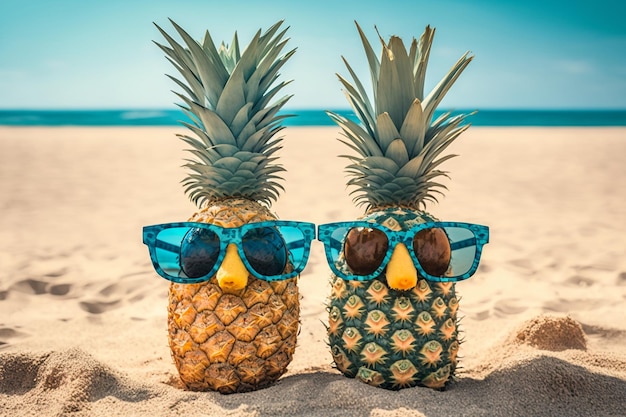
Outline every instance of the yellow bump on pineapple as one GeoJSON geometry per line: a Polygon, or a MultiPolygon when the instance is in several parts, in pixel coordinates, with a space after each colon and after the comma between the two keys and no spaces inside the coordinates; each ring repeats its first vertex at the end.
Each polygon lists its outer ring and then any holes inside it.
{"type": "Polygon", "coordinates": [[[246,287],[249,274],[238,253],[237,247],[232,243],[228,245],[224,259],[216,275],[218,284],[223,291],[229,292],[241,290],[246,287]]]}
{"type": "Polygon", "coordinates": [[[386,275],[388,285],[391,289],[406,291],[416,286],[417,282],[417,272],[407,248],[404,244],[398,244],[394,250],[387,266],[386,275]]]}

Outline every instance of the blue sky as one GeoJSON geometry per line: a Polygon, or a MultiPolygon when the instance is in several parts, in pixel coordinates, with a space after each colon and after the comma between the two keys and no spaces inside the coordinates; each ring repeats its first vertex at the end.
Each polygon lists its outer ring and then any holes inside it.
{"type": "Polygon", "coordinates": [[[307,1],[267,0],[263,1],[121,0],[94,1],[78,0],[0,0],[0,108],[45,109],[173,108],[177,98],[170,92],[176,86],[163,75],[176,73],[151,40],[163,41],[152,21],[173,33],[168,17],[176,21],[198,40],[208,28],[216,41],[230,41],[236,29],[242,44],[246,44],[259,27],[265,29],[282,18],[289,27],[290,47],[297,47],[297,53],[282,70],[283,78],[295,80],[283,91],[294,95],[286,108],[348,108],[335,73],[347,74],[340,57],[344,55],[365,81],[368,77],[366,63],[354,23],[356,19],[375,45],[376,39],[375,24],[386,40],[392,34],[401,36],[408,45],[412,37],[419,37],[427,23],[437,28],[426,86],[431,88],[465,51],[471,51],[476,57],[443,102],[443,107],[460,109],[529,108],[626,108],[626,29],[624,0],[568,1],[555,0],[514,2],[491,0],[387,0],[307,1]]]}

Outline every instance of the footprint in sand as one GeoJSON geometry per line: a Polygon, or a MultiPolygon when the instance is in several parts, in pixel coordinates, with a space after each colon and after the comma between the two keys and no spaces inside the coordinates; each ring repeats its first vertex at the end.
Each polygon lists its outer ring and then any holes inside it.
{"type": "MultiPolygon", "coordinates": [[[[33,279],[25,279],[12,284],[6,292],[8,294],[9,291],[16,291],[28,294],[38,295],[49,294],[57,296],[64,296],[70,293],[72,286],[71,284],[50,284],[49,282],[33,279]]],[[[0,295],[0,301],[6,297],[6,293],[4,298],[0,295]]]]}
{"type": "Polygon", "coordinates": [[[508,261],[508,265],[509,264],[516,267],[526,271],[530,273],[535,273],[534,269],[530,260],[523,258],[519,258],[521,259],[513,259],[508,261]]]}
{"type": "Polygon", "coordinates": [[[91,299],[87,299],[79,302],[80,308],[89,313],[96,315],[104,313],[130,303],[131,304],[140,301],[146,297],[144,282],[147,281],[145,277],[146,273],[142,271],[137,273],[131,273],[121,276],[117,282],[110,284],[103,281],[104,286],[97,290],[91,299]]]}
{"type": "Polygon", "coordinates": [[[505,299],[496,302],[493,309],[496,317],[504,317],[508,316],[522,313],[528,309],[527,305],[522,305],[520,300],[511,298],[505,299]]]}
{"type": "Polygon", "coordinates": [[[466,316],[474,320],[480,321],[488,319],[492,314],[492,308],[490,307],[491,301],[489,298],[486,298],[481,300],[477,300],[472,303],[468,303],[464,308],[464,312],[466,316]]]}
{"type": "Polygon", "coordinates": [[[56,296],[62,296],[66,295],[70,292],[72,288],[72,284],[54,284],[56,285],[51,285],[49,288],[49,293],[56,296]]]}
{"type": "Polygon", "coordinates": [[[468,313],[468,317],[469,317],[474,320],[480,321],[488,319],[490,316],[490,311],[488,310],[484,310],[479,312],[473,313],[468,313]]]}
{"type": "Polygon", "coordinates": [[[606,305],[606,300],[594,299],[580,299],[576,300],[560,299],[558,300],[552,300],[543,304],[543,310],[551,312],[555,312],[566,313],[574,311],[586,311],[595,309],[606,305]]]}
{"type": "Polygon", "coordinates": [[[592,338],[604,339],[604,341],[609,340],[616,344],[626,344],[626,330],[590,324],[581,323],[582,328],[586,335],[592,338]]]}
{"type": "Polygon", "coordinates": [[[0,349],[4,348],[13,343],[14,340],[22,338],[27,336],[27,334],[19,331],[12,328],[6,327],[0,327],[0,349]]]}
{"type": "Polygon", "coordinates": [[[589,287],[595,284],[594,280],[583,276],[577,275],[576,275],[569,278],[565,281],[565,284],[568,285],[578,287],[589,287]]]}
{"type": "Polygon", "coordinates": [[[101,314],[110,310],[115,309],[121,300],[115,300],[107,302],[99,301],[81,301],[79,304],[80,308],[92,314],[101,314]]]}
{"type": "Polygon", "coordinates": [[[10,286],[8,290],[13,290],[24,293],[38,295],[45,294],[48,283],[44,281],[41,281],[33,279],[24,279],[26,280],[19,281],[10,286]]]}

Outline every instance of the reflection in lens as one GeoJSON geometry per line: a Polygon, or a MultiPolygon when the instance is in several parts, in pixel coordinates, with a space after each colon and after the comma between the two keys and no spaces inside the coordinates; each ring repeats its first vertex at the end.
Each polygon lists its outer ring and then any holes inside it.
{"type": "Polygon", "coordinates": [[[260,227],[248,231],[242,238],[242,244],[245,256],[249,264],[259,275],[270,276],[281,275],[285,269],[287,261],[287,249],[284,241],[281,235],[276,228],[270,227],[260,227]]]}
{"type": "Polygon", "coordinates": [[[198,278],[207,275],[214,267],[219,255],[220,249],[220,244],[218,236],[212,231],[204,228],[193,228],[187,232],[181,243],[180,256],[180,264],[183,271],[188,278],[198,278]]]}
{"type": "Polygon", "coordinates": [[[352,272],[356,275],[370,275],[379,267],[384,259],[388,249],[388,240],[386,234],[380,230],[369,228],[352,228],[346,236],[344,247],[344,254],[346,262],[352,272]]]}
{"type": "Polygon", "coordinates": [[[446,273],[449,267],[451,258],[451,250],[449,240],[443,229],[437,228],[420,230],[413,239],[413,248],[419,262],[425,272],[432,276],[441,277],[446,273]]]}

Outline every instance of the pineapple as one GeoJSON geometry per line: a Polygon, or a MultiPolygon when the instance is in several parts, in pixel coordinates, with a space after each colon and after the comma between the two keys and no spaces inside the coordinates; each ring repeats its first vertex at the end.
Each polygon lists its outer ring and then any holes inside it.
{"type": "MultiPolygon", "coordinates": [[[[276,83],[279,70],[296,50],[280,55],[288,40],[283,40],[286,30],[279,30],[282,22],[278,22],[263,33],[259,30],[245,50],[241,51],[236,33],[230,46],[223,44],[218,49],[207,31],[201,43],[196,41],[172,20],[173,26],[183,40],[181,45],[157,25],[167,44],[158,44],[185,81],[170,77],[184,92],[177,94],[184,103],[180,106],[193,122],[185,124],[193,134],[177,134],[189,147],[192,157],[187,162],[188,174],[183,182],[187,195],[200,208],[188,221],[213,224],[226,228],[238,227],[245,224],[278,219],[269,209],[283,187],[278,182],[283,168],[277,163],[275,153],[280,147],[281,137],[274,136],[282,129],[280,122],[285,117],[276,114],[291,96],[286,96],[272,103],[273,98],[288,82],[276,83]]],[[[299,326],[299,295],[296,277],[280,281],[268,282],[249,275],[236,250],[229,245],[225,258],[218,272],[207,281],[195,284],[172,283],[169,289],[168,321],[169,343],[174,361],[183,384],[190,390],[211,390],[223,393],[245,392],[268,386],[284,373],[294,354],[299,326]]]]}
{"type": "MultiPolygon", "coordinates": [[[[433,37],[435,30],[427,26],[419,42],[414,38],[408,52],[399,36],[392,36],[387,44],[381,37],[382,54],[380,61],[358,24],[356,24],[369,64],[374,99],[372,104],[362,83],[344,57],[344,62],[353,80],[353,84],[338,75],[347,97],[361,123],[356,123],[333,112],[327,112],[341,129],[345,138],[340,140],[353,151],[353,155],[344,155],[350,162],[346,170],[356,205],[366,205],[366,213],[360,220],[395,230],[406,230],[418,224],[437,220],[424,209],[427,202],[437,202],[436,195],[445,186],[435,180],[447,174],[437,169],[440,164],[453,156],[442,153],[470,125],[462,123],[468,115],[453,116],[448,112],[433,121],[436,108],[446,93],[472,59],[466,52],[428,95],[424,98],[424,79],[433,37]]],[[[329,344],[336,367],[345,375],[375,386],[394,390],[419,385],[441,389],[454,377],[460,344],[457,313],[459,302],[454,282],[431,282],[419,276],[405,245],[399,244],[395,249],[385,270],[374,279],[361,281],[343,279],[332,273],[328,329],[329,344]]],[[[435,270],[443,257],[444,272],[450,255],[449,243],[439,228],[425,230],[423,250],[435,270]]],[[[348,235],[338,262],[346,262],[346,254],[365,237],[348,235]]],[[[372,254],[364,253],[361,259],[368,270],[367,260],[372,254]]]]}

